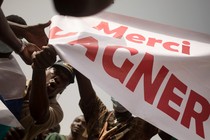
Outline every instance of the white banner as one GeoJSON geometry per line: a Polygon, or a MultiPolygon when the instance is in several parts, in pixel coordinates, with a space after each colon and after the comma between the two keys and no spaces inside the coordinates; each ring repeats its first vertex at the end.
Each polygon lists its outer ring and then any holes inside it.
{"type": "Polygon", "coordinates": [[[111,13],[101,13],[91,17],[78,18],[59,16],[53,16],[50,31],[50,44],[54,45],[61,59],[69,63],[89,78],[95,83],[116,99],[135,115],[142,118],[172,135],[181,140],[185,140],[189,139],[198,140],[210,140],[210,121],[209,117],[210,113],[210,73],[210,36],[203,34],[179,29],[155,23],[111,13]]]}

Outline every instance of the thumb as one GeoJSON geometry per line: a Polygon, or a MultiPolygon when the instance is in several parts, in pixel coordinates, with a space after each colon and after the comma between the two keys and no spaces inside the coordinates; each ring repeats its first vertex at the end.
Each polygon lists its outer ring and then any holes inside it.
{"type": "Polygon", "coordinates": [[[32,43],[27,42],[27,45],[26,46],[28,47],[28,51],[32,53],[35,51],[41,51],[42,49],[36,45],[32,43]]]}
{"type": "Polygon", "coordinates": [[[51,22],[51,20],[50,20],[47,22],[39,25],[43,28],[47,28],[46,27],[50,26],[51,22]]]}
{"type": "Polygon", "coordinates": [[[54,55],[57,55],[57,53],[53,45],[49,44],[46,46],[48,47],[50,52],[54,55]]]}

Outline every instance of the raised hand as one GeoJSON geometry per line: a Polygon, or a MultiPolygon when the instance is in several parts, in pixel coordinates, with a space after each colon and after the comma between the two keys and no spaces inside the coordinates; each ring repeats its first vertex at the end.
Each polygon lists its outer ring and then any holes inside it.
{"type": "Polygon", "coordinates": [[[54,48],[52,47],[54,46],[49,45],[48,46],[44,46],[43,45],[42,50],[38,51],[35,51],[32,55],[33,63],[32,65],[33,69],[45,69],[54,64],[56,60],[56,56],[57,54],[54,48]]]}
{"type": "Polygon", "coordinates": [[[34,51],[40,51],[41,49],[34,44],[26,42],[23,42],[23,47],[24,45],[23,50],[20,50],[22,51],[18,53],[19,55],[26,64],[31,65],[32,63],[32,55],[34,51]]]}
{"type": "Polygon", "coordinates": [[[39,47],[41,48],[42,46],[46,46],[48,43],[48,38],[45,32],[45,28],[47,28],[51,23],[51,21],[49,21],[47,22],[42,24],[32,25],[34,26],[29,26],[25,27],[25,29],[26,31],[24,36],[23,36],[27,41],[35,44],[39,47]]]}

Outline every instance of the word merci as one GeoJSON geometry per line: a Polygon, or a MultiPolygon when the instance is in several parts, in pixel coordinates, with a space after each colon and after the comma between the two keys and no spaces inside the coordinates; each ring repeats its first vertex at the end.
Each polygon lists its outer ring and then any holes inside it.
{"type": "MultiPolygon", "coordinates": [[[[181,120],[180,124],[189,129],[191,121],[194,117],[195,123],[196,134],[205,139],[204,122],[208,120],[210,113],[210,105],[207,99],[202,96],[189,88],[173,74],[169,74],[169,70],[164,66],[161,67],[154,80],[152,82],[152,74],[154,61],[154,57],[151,53],[146,53],[140,61],[137,67],[133,73],[127,83],[125,83],[126,87],[131,91],[134,92],[140,80],[143,79],[144,84],[144,100],[148,103],[153,105],[155,99],[158,92],[166,77],[166,76],[170,76],[165,86],[162,94],[156,107],[163,112],[176,121],[179,119],[181,120]],[[175,93],[173,89],[178,89],[184,96],[189,89],[190,91],[189,96],[183,114],[169,105],[169,102],[172,102],[178,106],[183,106],[183,98],[175,93]],[[200,104],[201,109],[198,113],[194,109],[196,104],[200,104]]],[[[103,67],[107,74],[123,83],[134,65],[129,59],[133,57],[136,54],[138,54],[138,50],[124,46],[119,46],[107,46],[103,52],[102,61],[103,67]],[[130,58],[125,58],[123,63],[121,67],[114,65],[113,59],[117,52],[117,50],[122,48],[126,49],[130,54],[130,58]]],[[[136,43],[143,43],[145,40],[147,46],[154,47],[156,43],[162,44],[163,48],[169,51],[190,55],[190,43],[187,41],[183,41],[181,45],[175,42],[163,42],[163,40],[149,37],[147,42],[145,37],[139,34],[132,33],[126,36],[126,40],[136,43]]],[[[92,37],[87,37],[72,41],[67,43],[72,45],[79,44],[86,48],[86,52],[85,54],[87,58],[94,62],[96,58],[98,51],[98,40],[92,37]]],[[[99,30],[103,30],[107,35],[112,33],[114,38],[121,38],[129,27],[121,26],[111,31],[107,22],[102,22],[97,26],[93,28],[99,30]]],[[[77,33],[69,33],[61,34],[62,30],[58,27],[55,27],[50,30],[50,39],[60,38],[70,36],[77,33]],[[58,31],[60,34],[58,35],[58,31]]]]}

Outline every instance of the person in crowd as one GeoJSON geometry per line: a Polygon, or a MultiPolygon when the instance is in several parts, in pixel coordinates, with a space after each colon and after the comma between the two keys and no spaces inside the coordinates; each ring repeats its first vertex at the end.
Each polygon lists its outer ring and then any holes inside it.
{"type": "Polygon", "coordinates": [[[149,123],[143,120],[138,117],[135,117],[125,108],[117,101],[113,98],[112,97],[113,105],[113,111],[109,111],[96,94],[89,79],[75,69],[75,73],[77,80],[80,96],[81,98],[79,104],[82,111],[84,115],[86,121],[88,134],[88,140],[92,140],[96,139],[101,140],[107,140],[111,139],[122,140],[148,140],[158,133],[158,129],[149,123]]]}
{"type": "Polygon", "coordinates": [[[59,104],[56,99],[57,95],[62,93],[68,85],[74,82],[74,75],[73,68],[68,64],[62,61],[59,61],[53,64],[56,60],[56,53],[52,46],[44,46],[41,51],[37,51],[32,54],[32,59],[33,61],[32,66],[33,70],[32,79],[28,81],[26,86],[24,100],[21,113],[20,122],[24,128],[25,133],[22,140],[32,140],[38,135],[47,129],[52,127],[60,123],[63,118],[63,112],[59,104]]]}
{"type": "Polygon", "coordinates": [[[44,139],[47,140],[87,140],[87,137],[86,122],[83,115],[80,115],[76,117],[73,121],[70,126],[70,131],[69,135],[62,135],[58,133],[51,133],[44,139]]]}

